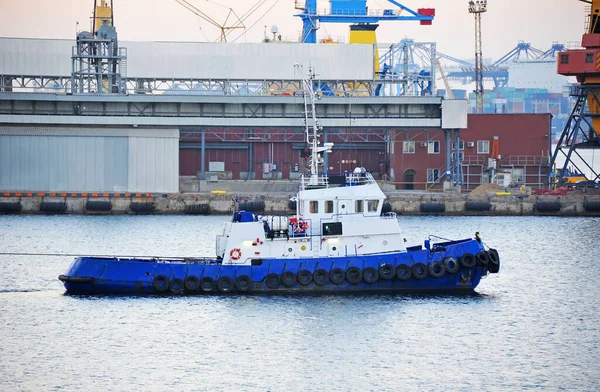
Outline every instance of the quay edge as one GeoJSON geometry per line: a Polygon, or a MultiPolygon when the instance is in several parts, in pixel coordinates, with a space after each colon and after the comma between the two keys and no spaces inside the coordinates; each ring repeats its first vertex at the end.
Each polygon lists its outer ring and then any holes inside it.
{"type": "MultiPolygon", "coordinates": [[[[291,194],[267,194],[256,192],[254,193],[231,193],[223,194],[199,193],[165,194],[83,196],[81,194],[64,196],[33,194],[29,196],[15,192],[0,198],[0,214],[85,214],[89,215],[148,214],[194,214],[198,215],[219,214],[228,214],[232,212],[232,199],[237,197],[241,202],[246,202],[250,211],[269,214],[292,214],[289,203],[291,194]]],[[[469,195],[447,194],[388,193],[386,201],[390,203],[392,211],[400,215],[446,215],[455,216],[470,215],[503,216],[600,216],[600,194],[586,194],[574,193],[563,196],[491,196],[473,197],[469,195]]]]}

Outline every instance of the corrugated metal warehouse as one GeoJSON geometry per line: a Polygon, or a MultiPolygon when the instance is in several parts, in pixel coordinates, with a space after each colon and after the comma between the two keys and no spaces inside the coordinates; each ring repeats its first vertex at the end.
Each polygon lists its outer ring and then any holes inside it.
{"type": "Polygon", "coordinates": [[[56,126],[36,127],[6,126],[0,128],[0,189],[8,191],[26,190],[33,191],[68,192],[178,192],[179,158],[179,131],[175,129],[148,129],[61,127],[56,126]]]}
{"type": "MultiPolygon", "coordinates": [[[[135,77],[158,78],[245,79],[302,79],[294,70],[294,64],[301,64],[306,68],[313,65],[321,80],[368,80],[374,78],[373,46],[352,44],[322,45],[308,45],[300,43],[208,43],[174,42],[146,42],[120,41],[119,46],[127,48],[127,75],[135,77]]],[[[71,74],[71,56],[75,40],[11,38],[0,38],[0,74],[11,75],[40,75],[67,76],[71,74]]]]}

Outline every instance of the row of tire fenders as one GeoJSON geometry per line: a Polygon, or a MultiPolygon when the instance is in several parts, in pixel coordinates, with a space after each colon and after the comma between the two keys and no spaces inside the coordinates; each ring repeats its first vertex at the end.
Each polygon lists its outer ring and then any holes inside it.
{"type": "MultiPolygon", "coordinates": [[[[368,267],[363,269],[356,267],[349,267],[345,271],[340,268],[334,268],[330,271],[323,269],[318,269],[314,272],[304,269],[297,272],[286,271],[281,274],[269,273],[265,279],[268,289],[291,288],[298,284],[303,287],[312,284],[319,286],[323,286],[329,283],[339,285],[346,281],[351,284],[365,283],[372,284],[380,280],[391,280],[395,278],[401,281],[406,281],[412,278],[421,280],[429,276],[437,279],[441,278],[446,274],[457,274],[461,267],[468,269],[478,266],[486,267],[490,273],[497,273],[499,269],[499,258],[498,253],[494,248],[486,252],[482,251],[476,254],[466,253],[458,259],[447,257],[440,261],[436,261],[426,264],[419,262],[412,265],[402,264],[395,265],[386,263],[381,265],[379,269],[368,267]]],[[[161,274],[154,277],[152,284],[154,289],[158,293],[189,294],[202,293],[228,293],[236,290],[241,293],[252,291],[253,280],[247,275],[241,275],[234,279],[228,276],[222,276],[216,280],[210,277],[198,277],[191,274],[184,279],[176,278],[170,279],[165,275],[161,274]]],[[[461,282],[469,281],[470,272],[461,276],[461,282]]]]}

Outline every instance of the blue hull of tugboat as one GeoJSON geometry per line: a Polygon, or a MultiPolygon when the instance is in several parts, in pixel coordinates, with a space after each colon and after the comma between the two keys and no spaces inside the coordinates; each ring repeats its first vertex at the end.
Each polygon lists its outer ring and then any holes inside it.
{"type": "Polygon", "coordinates": [[[385,292],[469,292],[475,289],[483,276],[490,272],[497,272],[499,268],[499,257],[495,250],[486,251],[478,240],[468,239],[436,244],[430,250],[412,246],[405,252],[339,257],[291,259],[265,259],[256,261],[251,265],[222,265],[217,260],[195,259],[162,259],[79,257],[74,261],[66,275],[59,276],[69,294],[213,294],[238,293],[259,294],[385,292]]]}

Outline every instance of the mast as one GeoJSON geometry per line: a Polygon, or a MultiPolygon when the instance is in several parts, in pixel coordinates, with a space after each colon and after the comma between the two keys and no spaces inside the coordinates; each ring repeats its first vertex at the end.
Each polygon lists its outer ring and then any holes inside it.
{"type": "Polygon", "coordinates": [[[319,146],[319,142],[320,132],[323,128],[316,116],[316,111],[315,104],[316,96],[313,88],[314,84],[314,70],[309,66],[308,75],[305,75],[301,65],[295,64],[302,78],[302,84],[305,112],[305,128],[306,142],[310,147],[311,152],[310,161],[310,169],[311,177],[316,177],[318,174],[318,167],[322,160],[319,153],[330,153],[333,143],[326,143],[322,146],[319,146]]]}

